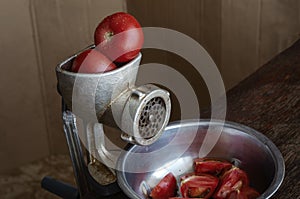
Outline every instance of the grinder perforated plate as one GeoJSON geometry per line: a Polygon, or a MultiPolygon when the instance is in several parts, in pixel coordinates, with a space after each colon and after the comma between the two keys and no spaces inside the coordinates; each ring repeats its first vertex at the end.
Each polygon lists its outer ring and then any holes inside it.
{"type": "Polygon", "coordinates": [[[156,135],[156,133],[162,129],[164,122],[167,118],[166,117],[166,106],[164,100],[160,97],[154,97],[146,103],[146,104],[142,110],[140,115],[139,124],[139,133],[141,138],[147,139],[152,137],[156,135]]]}
{"type": "Polygon", "coordinates": [[[143,85],[135,89],[131,90],[129,99],[126,103],[126,108],[122,115],[122,129],[124,133],[121,136],[122,139],[131,143],[145,146],[154,143],[162,134],[164,129],[168,123],[170,115],[171,107],[170,97],[168,92],[156,86],[151,84],[146,84],[148,85],[143,85]]]}

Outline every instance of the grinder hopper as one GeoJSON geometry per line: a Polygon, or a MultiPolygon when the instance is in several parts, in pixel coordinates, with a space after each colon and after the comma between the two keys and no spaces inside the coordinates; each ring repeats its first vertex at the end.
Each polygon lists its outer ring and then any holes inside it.
{"type": "Polygon", "coordinates": [[[134,60],[115,70],[108,72],[97,74],[89,74],[73,73],[68,71],[72,60],[76,55],[59,65],[56,70],[58,81],[58,88],[67,107],[71,111],[82,119],[88,121],[98,122],[112,127],[119,128],[123,132],[121,136],[123,139],[134,144],[145,145],[149,145],[158,139],[168,122],[170,114],[170,100],[168,92],[152,84],[148,84],[136,87],[135,83],[142,55],[140,53],[134,60]]]}

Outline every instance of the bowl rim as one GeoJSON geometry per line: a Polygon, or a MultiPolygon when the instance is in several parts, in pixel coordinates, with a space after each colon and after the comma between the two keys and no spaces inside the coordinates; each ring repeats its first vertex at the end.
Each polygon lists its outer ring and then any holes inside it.
{"type": "MultiPolygon", "coordinates": [[[[267,189],[262,193],[258,199],[267,199],[271,197],[279,188],[283,181],[285,174],[285,164],[284,159],[280,151],[277,147],[268,137],[263,134],[252,128],[239,123],[234,122],[230,121],[225,121],[213,119],[212,120],[206,119],[190,119],[186,120],[183,120],[171,122],[165,129],[164,131],[169,131],[181,127],[198,126],[221,125],[224,127],[234,129],[245,133],[257,139],[268,148],[273,159],[275,163],[275,175],[271,183],[267,189]]],[[[125,176],[126,172],[120,170],[116,170],[117,177],[117,181],[121,189],[125,194],[131,198],[136,199],[142,199],[132,188],[127,182],[125,176]]],[[[119,157],[117,164],[117,168],[123,168],[124,162],[125,164],[126,156],[127,152],[123,152],[119,157]]],[[[135,149],[136,145],[128,145],[129,152],[135,149]]]]}

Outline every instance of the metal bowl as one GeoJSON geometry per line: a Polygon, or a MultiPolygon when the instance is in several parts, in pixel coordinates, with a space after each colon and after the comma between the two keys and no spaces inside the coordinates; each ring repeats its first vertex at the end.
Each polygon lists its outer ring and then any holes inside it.
{"type": "Polygon", "coordinates": [[[199,149],[205,145],[204,140],[209,128],[213,130],[208,132],[213,134],[214,129],[221,132],[214,146],[206,156],[226,159],[247,172],[250,180],[250,185],[261,193],[260,199],[270,198],[277,190],[283,181],[285,170],[284,160],[280,152],[274,144],[265,136],[255,130],[237,123],[204,120],[196,121],[182,121],[175,123],[169,125],[160,139],[150,146],[133,146],[125,152],[121,154],[117,164],[117,176],[119,185],[128,197],[135,199],[142,199],[147,198],[147,189],[156,185],[164,175],[171,171],[178,179],[182,175],[192,171],[193,159],[199,157],[199,149]]]}

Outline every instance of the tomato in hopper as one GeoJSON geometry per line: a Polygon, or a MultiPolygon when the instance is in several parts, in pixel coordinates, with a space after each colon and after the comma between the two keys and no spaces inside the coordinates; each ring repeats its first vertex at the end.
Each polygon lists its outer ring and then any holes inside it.
{"type": "Polygon", "coordinates": [[[72,72],[81,73],[101,73],[113,70],[117,68],[115,64],[101,53],[93,49],[89,49],[84,51],[77,56],[74,60],[71,69],[72,72]]]}
{"type": "Polygon", "coordinates": [[[144,37],[142,29],[138,21],[131,15],[127,13],[123,12],[118,12],[106,17],[99,23],[94,32],[94,37],[95,49],[89,49],[81,53],[74,59],[73,64],[70,70],[71,72],[80,73],[101,73],[110,71],[115,69],[118,67],[115,65],[122,66],[137,57],[142,47],[144,41],[144,37]]]}
{"type": "Polygon", "coordinates": [[[100,22],[96,29],[94,33],[94,41],[97,49],[109,58],[115,62],[119,62],[122,63],[127,62],[133,59],[137,56],[141,49],[144,41],[144,37],[143,32],[139,23],[133,16],[127,13],[122,12],[118,12],[109,16],[107,16],[104,20],[100,22]]]}

